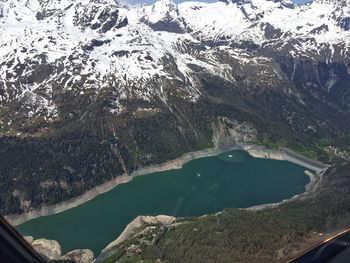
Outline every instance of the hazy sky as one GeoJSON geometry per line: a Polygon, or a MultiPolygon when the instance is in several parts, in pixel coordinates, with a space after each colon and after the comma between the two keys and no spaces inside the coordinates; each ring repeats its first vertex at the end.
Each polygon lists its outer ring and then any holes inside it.
{"type": "Polygon", "coordinates": [[[292,0],[297,4],[302,4],[308,2],[308,0],[292,0]]]}

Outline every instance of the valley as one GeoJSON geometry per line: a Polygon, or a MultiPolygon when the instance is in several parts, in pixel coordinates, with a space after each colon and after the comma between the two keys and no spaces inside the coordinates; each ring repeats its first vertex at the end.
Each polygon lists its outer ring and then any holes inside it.
{"type": "MultiPolygon", "coordinates": [[[[131,5],[112,0],[0,0],[0,212],[16,225],[34,222],[68,215],[131,185],[138,185],[140,191],[132,195],[147,200],[139,193],[153,189],[146,179],[164,176],[175,186],[181,182],[165,174],[183,171],[203,157],[210,158],[229,150],[247,150],[252,156],[276,159],[288,160],[287,166],[299,167],[292,178],[307,178],[298,165],[311,166],[322,163],[321,168],[329,168],[320,176],[310,177],[313,182],[306,194],[279,205],[247,210],[237,209],[288,199],[303,192],[307,182],[295,185],[283,196],[251,200],[244,203],[227,202],[212,208],[214,198],[204,206],[208,208],[191,214],[153,207],[146,210],[133,209],[108,237],[111,242],[131,220],[143,213],[155,215],[159,212],[179,216],[171,225],[149,222],[112,249],[104,261],[137,262],[141,260],[168,262],[225,262],[225,257],[247,262],[278,262],[289,259],[320,234],[332,233],[350,226],[348,187],[350,144],[350,6],[349,0],[315,0],[303,5],[296,5],[290,0],[226,0],[208,3],[190,1],[177,4],[169,0],[162,0],[150,5],[131,5]],[[134,246],[142,250],[142,254],[133,254],[134,246]]],[[[72,238],[70,249],[78,246],[80,237],[86,234],[81,228],[72,238]]],[[[128,195],[116,196],[124,201],[118,205],[136,201],[128,195]]],[[[110,223],[106,228],[112,228],[111,209],[106,206],[106,215],[110,223]]],[[[106,240],[93,248],[96,253],[107,244],[106,240]]],[[[47,222],[43,237],[52,230],[52,224],[47,222]]],[[[180,191],[174,202],[185,194],[180,191]]],[[[263,159],[265,163],[282,161],[263,159]]],[[[78,247],[86,248],[90,245],[84,243],[78,247]]],[[[57,238],[52,231],[48,237],[57,238]]],[[[94,209],[105,207],[102,203],[94,209]]],[[[273,192],[268,186],[265,191],[273,192]]]]}
{"type": "Polygon", "coordinates": [[[23,213],[79,196],[99,185],[108,182],[118,175],[129,174],[138,169],[172,160],[186,153],[220,145],[232,146],[244,143],[260,144],[273,147],[286,147],[326,162],[332,158],[325,152],[326,147],[337,147],[346,153],[349,136],[349,38],[346,0],[316,0],[307,5],[295,6],[288,1],[255,0],[211,3],[188,2],[177,5],[169,0],[160,1],[150,6],[127,6],[107,0],[82,1],[76,2],[68,0],[51,2],[42,0],[18,1],[9,0],[3,3],[0,31],[5,38],[1,39],[0,90],[0,156],[3,161],[0,165],[0,212],[6,215],[23,213]],[[207,21],[202,17],[210,17],[211,21],[207,21]]]}
{"type": "Polygon", "coordinates": [[[211,157],[196,159],[184,164],[183,168],[150,174],[135,178],[130,182],[120,185],[106,193],[99,196],[84,204],[52,216],[41,217],[20,225],[16,228],[24,235],[29,235],[35,238],[44,238],[57,240],[61,245],[63,254],[75,249],[89,248],[97,256],[103,248],[120,234],[127,224],[139,215],[168,215],[178,217],[191,217],[215,213],[229,207],[244,208],[267,203],[277,203],[303,193],[310,180],[305,173],[306,168],[285,161],[254,158],[246,152],[236,150],[227,152],[211,157]]]}

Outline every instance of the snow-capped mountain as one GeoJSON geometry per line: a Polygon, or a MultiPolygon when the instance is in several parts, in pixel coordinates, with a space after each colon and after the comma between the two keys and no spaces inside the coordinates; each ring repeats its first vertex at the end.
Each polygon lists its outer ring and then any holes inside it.
{"type": "MultiPolygon", "coordinates": [[[[177,5],[170,0],[163,0],[147,6],[143,5],[131,6],[121,5],[111,0],[54,0],[2,0],[0,8],[0,100],[4,108],[17,104],[16,112],[8,112],[2,119],[3,127],[19,114],[30,119],[42,117],[49,121],[59,117],[62,111],[57,104],[62,102],[58,94],[76,97],[86,97],[93,102],[103,89],[109,89],[113,98],[108,106],[110,112],[119,115],[125,108],[121,101],[132,98],[149,101],[159,98],[166,103],[167,95],[172,90],[165,90],[169,83],[185,99],[196,101],[202,94],[197,74],[197,70],[218,76],[232,83],[236,81],[234,74],[238,71],[244,71],[246,63],[254,67],[272,60],[270,54],[262,54],[262,50],[274,53],[282,52],[291,58],[311,56],[326,62],[336,61],[348,57],[350,37],[349,24],[350,9],[348,1],[316,0],[307,5],[295,6],[288,0],[235,0],[215,3],[187,2],[177,5]]],[[[277,73],[270,72],[278,78],[277,73]]]]}
{"type": "Polygon", "coordinates": [[[213,3],[187,2],[178,5],[168,0],[159,1],[152,5],[123,5],[111,0],[0,0],[0,160],[0,213],[18,213],[47,203],[52,204],[78,195],[118,175],[131,172],[140,167],[173,159],[186,152],[215,146],[220,147],[247,141],[264,143],[276,142],[301,148],[307,144],[322,145],[332,139],[333,144],[344,142],[350,132],[350,1],[340,0],[316,0],[298,7],[288,0],[226,0],[213,3]]]}

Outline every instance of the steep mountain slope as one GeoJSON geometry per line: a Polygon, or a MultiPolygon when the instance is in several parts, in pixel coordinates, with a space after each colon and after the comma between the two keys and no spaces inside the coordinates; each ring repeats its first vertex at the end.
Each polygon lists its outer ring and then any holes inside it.
{"type": "MultiPolygon", "coordinates": [[[[51,204],[80,194],[100,183],[143,166],[172,159],[185,152],[213,146],[212,137],[219,127],[231,128],[240,125],[253,126],[258,135],[256,140],[263,143],[278,142],[302,150],[302,145],[324,142],[341,144],[349,135],[350,86],[349,53],[350,32],[349,28],[350,14],[348,1],[316,0],[307,5],[296,6],[287,0],[235,0],[215,3],[187,2],[177,5],[168,0],[163,0],[149,6],[133,6],[121,5],[111,0],[57,0],[53,1],[35,0],[7,0],[0,3],[0,131],[0,157],[3,161],[0,166],[0,213],[17,213],[46,204],[51,204]]],[[[218,132],[225,137],[225,128],[218,132]]]]}

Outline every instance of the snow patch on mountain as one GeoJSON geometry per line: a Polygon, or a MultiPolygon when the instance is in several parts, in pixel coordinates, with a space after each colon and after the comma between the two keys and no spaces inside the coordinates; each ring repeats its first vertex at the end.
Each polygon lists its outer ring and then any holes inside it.
{"type": "Polygon", "coordinates": [[[259,67],[269,59],[249,53],[249,49],[273,47],[277,51],[285,49],[292,56],[324,56],[329,63],[337,56],[345,55],[349,51],[350,31],[350,15],[349,6],[343,1],[316,0],[311,3],[300,6],[293,5],[290,1],[256,0],[245,0],[209,3],[197,2],[187,2],[177,5],[169,0],[162,0],[150,5],[122,6],[111,0],[83,0],[79,1],[67,0],[8,0],[0,4],[0,101],[7,104],[18,103],[29,111],[20,111],[29,117],[44,116],[52,119],[60,114],[54,98],[57,92],[76,97],[89,96],[91,101],[95,100],[101,92],[106,90],[110,92],[108,108],[111,113],[118,114],[124,110],[123,100],[132,99],[151,101],[158,98],[165,103],[167,99],[166,92],[175,93],[184,98],[195,102],[201,96],[199,74],[205,73],[218,76],[230,82],[236,82],[234,70],[243,70],[244,65],[250,64],[259,67]],[[165,90],[167,86],[175,87],[173,91],[165,90]]]}

